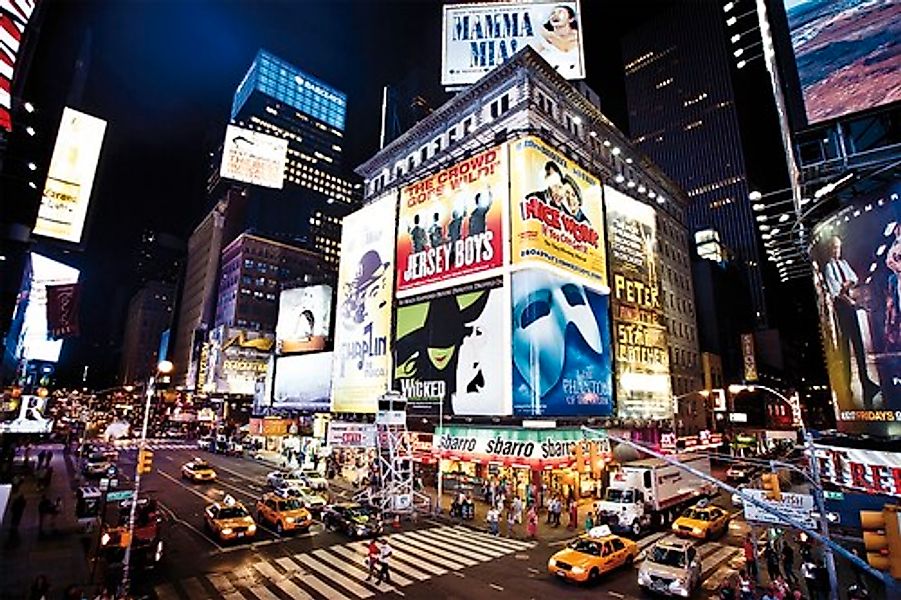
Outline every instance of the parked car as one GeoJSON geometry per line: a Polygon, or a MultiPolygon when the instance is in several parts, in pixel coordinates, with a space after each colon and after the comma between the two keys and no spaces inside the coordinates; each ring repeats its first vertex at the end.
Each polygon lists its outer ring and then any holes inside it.
{"type": "Polygon", "coordinates": [[[322,520],[326,528],[343,532],[352,538],[379,536],[383,530],[383,524],[380,512],[377,508],[366,504],[354,503],[340,503],[327,506],[323,512],[322,520]]]}
{"type": "Polygon", "coordinates": [[[700,559],[693,542],[673,536],[669,536],[657,542],[649,551],[638,572],[638,583],[641,588],[653,592],[671,596],[690,597],[699,586],[702,571],[700,559]]]}

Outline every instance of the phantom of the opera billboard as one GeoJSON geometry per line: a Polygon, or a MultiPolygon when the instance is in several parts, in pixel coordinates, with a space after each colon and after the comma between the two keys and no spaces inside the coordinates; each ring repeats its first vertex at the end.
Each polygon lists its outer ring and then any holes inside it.
{"type": "Polygon", "coordinates": [[[279,354],[293,354],[321,350],[325,349],[330,330],[333,288],[329,285],[315,285],[291,289],[283,290],[279,298],[279,309],[276,327],[276,349],[279,354]]]}
{"type": "Polygon", "coordinates": [[[525,137],[511,142],[511,216],[512,260],[514,264],[538,262],[571,272],[588,281],[598,289],[607,288],[602,198],[601,187],[598,179],[537,138],[525,137]]]}
{"type": "Polygon", "coordinates": [[[342,259],[339,265],[335,337],[335,351],[332,386],[332,412],[373,413],[377,410],[377,398],[388,391],[391,377],[391,318],[393,290],[396,196],[388,195],[344,218],[342,233],[342,259]]]}
{"type": "Polygon", "coordinates": [[[469,3],[448,4],[444,6],[442,57],[442,84],[449,87],[457,87],[471,84],[527,46],[531,46],[553,68],[566,79],[584,79],[585,73],[580,6],[578,1],[547,2],[534,0],[529,2],[469,3]]]}
{"type": "Polygon", "coordinates": [[[443,403],[443,413],[449,415],[510,415],[504,364],[500,357],[503,348],[507,347],[504,323],[507,313],[500,279],[480,282],[399,301],[396,318],[395,367],[395,388],[408,399],[408,412],[436,415],[440,412],[439,403],[443,403]]]}
{"type": "Polygon", "coordinates": [[[507,146],[499,146],[485,151],[403,188],[401,194],[397,238],[397,297],[411,294],[410,290],[431,284],[445,282],[500,267],[503,263],[503,246],[502,213],[507,202],[507,146]]]}
{"type": "Polygon", "coordinates": [[[513,411],[516,416],[610,416],[613,411],[612,376],[613,372],[609,319],[609,297],[554,272],[539,268],[530,268],[512,273],[512,293],[513,411]]]}
{"type": "Polygon", "coordinates": [[[901,185],[896,184],[836,212],[816,226],[810,251],[828,372],[835,404],[838,428],[849,433],[867,433],[892,436],[901,435],[901,200],[901,185]]]}
{"type": "Polygon", "coordinates": [[[673,415],[669,374],[669,359],[661,292],[661,277],[657,244],[655,212],[653,208],[635,200],[613,188],[605,186],[605,200],[610,267],[612,315],[617,387],[617,415],[626,418],[667,418],[673,415]]]}

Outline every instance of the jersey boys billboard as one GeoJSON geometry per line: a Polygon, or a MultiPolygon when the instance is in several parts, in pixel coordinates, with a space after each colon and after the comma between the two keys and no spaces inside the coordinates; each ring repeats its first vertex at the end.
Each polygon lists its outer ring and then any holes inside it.
{"type": "Polygon", "coordinates": [[[461,86],[471,84],[527,46],[531,46],[559,73],[567,79],[583,79],[585,74],[579,3],[574,1],[546,2],[532,0],[527,2],[486,3],[465,3],[445,5],[442,72],[442,84],[448,86],[461,86]]]}
{"type": "Polygon", "coordinates": [[[440,403],[444,403],[443,414],[474,415],[509,415],[502,357],[506,339],[503,321],[507,315],[501,281],[497,279],[399,301],[396,320],[395,367],[395,388],[408,399],[408,411],[438,415],[440,403]]]}
{"type": "Polygon", "coordinates": [[[513,413],[517,415],[578,416],[610,416],[613,409],[612,384],[612,359],[610,350],[609,297],[547,270],[534,268],[517,271],[512,274],[513,413]]]}
{"type": "Polygon", "coordinates": [[[342,236],[342,258],[339,269],[335,348],[332,389],[332,411],[337,412],[376,412],[377,398],[388,390],[391,364],[390,331],[394,269],[392,264],[395,228],[395,196],[387,196],[344,218],[342,236]]]}
{"type": "Polygon", "coordinates": [[[504,239],[502,228],[502,213],[507,201],[507,146],[499,146],[488,150],[404,188],[401,195],[397,245],[397,291],[399,297],[420,286],[446,281],[500,267],[503,263],[502,247],[504,239]]]}
{"type": "Polygon", "coordinates": [[[637,201],[610,187],[605,187],[607,229],[609,243],[611,278],[611,293],[617,387],[617,411],[620,417],[653,418],[666,418],[672,413],[667,342],[661,292],[661,281],[657,249],[655,212],[651,207],[637,201]]]}
{"type": "Polygon", "coordinates": [[[604,244],[602,196],[599,180],[537,138],[526,137],[513,142],[511,148],[511,196],[512,257],[513,263],[540,262],[569,271],[589,280],[600,290],[607,287],[604,244]]]}

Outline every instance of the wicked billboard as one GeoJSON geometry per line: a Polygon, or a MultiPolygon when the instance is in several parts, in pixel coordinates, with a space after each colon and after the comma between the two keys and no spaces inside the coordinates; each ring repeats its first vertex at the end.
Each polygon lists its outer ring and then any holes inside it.
{"type": "Polygon", "coordinates": [[[493,279],[399,301],[396,322],[395,388],[408,399],[408,411],[438,415],[441,402],[445,414],[472,415],[510,415],[505,393],[503,361],[498,360],[498,350],[504,348],[504,332],[505,304],[500,279],[493,279]]]}
{"type": "Polygon", "coordinates": [[[512,276],[513,411],[515,415],[579,416],[610,416],[613,410],[612,381],[612,363],[609,318],[609,297],[552,272],[538,268],[516,271],[512,276]]]}
{"type": "Polygon", "coordinates": [[[445,282],[499,267],[503,264],[502,211],[507,202],[507,147],[499,146],[476,155],[402,189],[400,207],[397,246],[397,292],[400,297],[414,288],[438,282],[445,282]]]}
{"type": "Polygon", "coordinates": [[[849,433],[870,433],[878,435],[901,435],[901,200],[901,185],[895,184],[844,208],[815,227],[811,254],[828,373],[835,403],[838,428],[849,433]]]}

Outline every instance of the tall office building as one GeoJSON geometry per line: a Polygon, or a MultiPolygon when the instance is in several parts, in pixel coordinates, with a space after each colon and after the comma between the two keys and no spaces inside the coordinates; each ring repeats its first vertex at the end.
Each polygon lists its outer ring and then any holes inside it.
{"type": "Polygon", "coordinates": [[[713,229],[718,232],[724,245],[733,252],[748,281],[756,324],[762,327],[768,322],[755,222],[750,203],[745,160],[731,77],[731,57],[721,3],[711,0],[694,2],[689,12],[676,2],[625,36],[622,41],[629,126],[632,142],[685,190],[689,199],[688,222],[691,232],[713,229]]]}
{"type": "Polygon", "coordinates": [[[158,360],[161,336],[172,324],[175,287],[170,283],[151,281],[145,284],[132,298],[129,304],[123,342],[122,358],[120,365],[120,381],[124,384],[146,381],[153,373],[158,360]]]}

